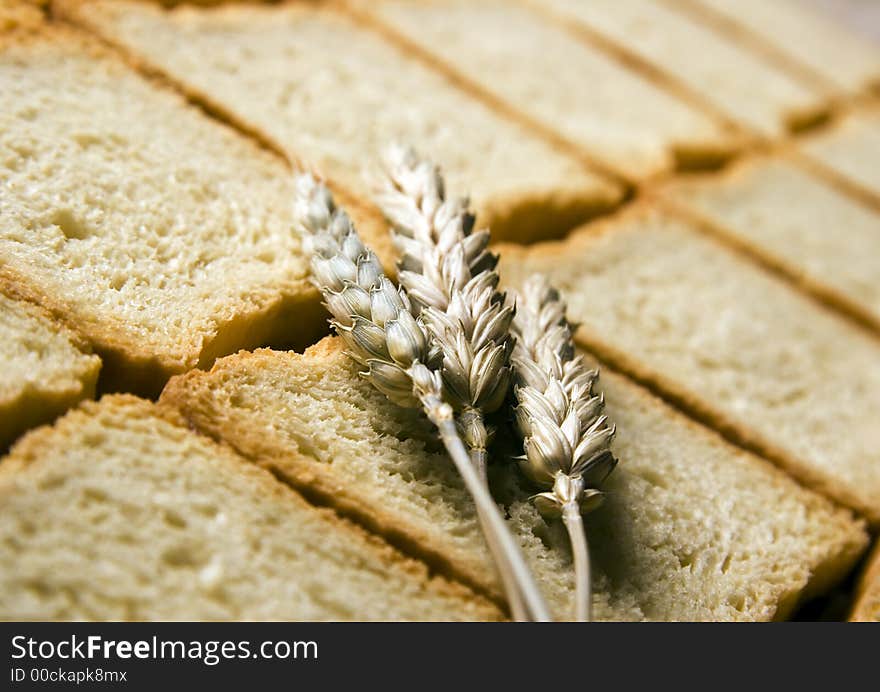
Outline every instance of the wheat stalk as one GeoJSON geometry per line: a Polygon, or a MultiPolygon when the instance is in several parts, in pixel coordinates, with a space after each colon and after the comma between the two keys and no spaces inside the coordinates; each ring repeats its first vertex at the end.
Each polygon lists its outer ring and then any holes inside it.
{"type": "MultiPolygon", "coordinates": [[[[377,201],[385,216],[391,223],[392,238],[399,255],[399,279],[412,300],[415,313],[421,316],[431,341],[442,355],[441,376],[455,410],[459,433],[469,449],[471,460],[488,490],[487,449],[494,432],[484,419],[503,405],[510,382],[509,356],[512,346],[510,331],[513,309],[497,291],[497,256],[488,251],[489,230],[474,231],[474,217],[465,198],[447,198],[443,176],[435,164],[418,156],[412,148],[393,145],[386,150],[377,201]]],[[[505,581],[504,586],[515,618],[526,618],[525,595],[519,592],[515,584],[505,581]]]]}
{"type": "Polygon", "coordinates": [[[562,518],[570,537],[575,564],[576,584],[576,618],[583,621],[590,620],[591,600],[589,553],[582,515],[598,506],[603,497],[598,488],[618,463],[608,449],[616,431],[604,413],[604,397],[594,395],[592,389],[599,371],[587,369],[582,357],[575,352],[571,325],[565,318],[565,305],[558,294],[541,275],[534,275],[527,280],[519,297],[513,326],[516,342],[512,359],[515,376],[514,392],[517,404],[514,410],[516,423],[524,441],[524,454],[519,459],[520,467],[529,479],[546,490],[533,498],[538,510],[547,518],[562,518]]]}
{"type": "Polygon", "coordinates": [[[349,355],[366,368],[361,374],[392,401],[403,406],[421,406],[440,434],[441,439],[474,500],[480,522],[504,583],[515,584],[518,592],[524,594],[529,619],[549,621],[549,615],[519,550],[486,487],[475,468],[458,432],[453,407],[448,400],[453,397],[437,364],[442,355],[429,339],[422,323],[413,316],[409,298],[405,289],[397,289],[385,275],[375,254],[364,245],[345,212],[336,208],[328,190],[309,174],[296,179],[296,217],[300,222],[305,248],[309,254],[313,279],[325,298],[325,304],[333,316],[331,323],[346,343],[349,355]]]}
{"type": "Polygon", "coordinates": [[[406,147],[392,146],[385,152],[385,173],[377,200],[383,212],[392,224],[392,237],[399,254],[399,279],[442,357],[441,375],[457,415],[460,433],[482,478],[486,479],[487,449],[493,431],[485,425],[485,416],[499,409],[505,400],[510,378],[509,358],[512,347],[510,326],[514,310],[496,289],[499,277],[494,270],[499,258],[488,250],[489,230],[474,231],[475,216],[469,211],[467,198],[446,199],[443,178],[438,167],[406,147]]]}

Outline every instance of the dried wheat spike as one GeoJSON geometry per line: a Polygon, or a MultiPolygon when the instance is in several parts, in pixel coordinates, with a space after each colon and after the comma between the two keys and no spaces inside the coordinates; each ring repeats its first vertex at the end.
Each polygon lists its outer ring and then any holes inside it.
{"type": "Polygon", "coordinates": [[[438,167],[409,148],[393,146],[385,154],[385,169],[377,201],[392,225],[392,236],[399,253],[399,278],[427,330],[431,343],[441,354],[441,372],[448,400],[456,410],[460,432],[481,475],[485,478],[486,452],[491,432],[485,425],[484,416],[497,410],[504,404],[510,381],[509,357],[512,350],[510,327],[514,309],[498,291],[497,256],[488,251],[489,230],[474,231],[474,215],[469,211],[467,198],[447,199],[443,178],[438,167]]]}
{"type": "Polygon", "coordinates": [[[313,281],[321,291],[332,318],[331,322],[348,347],[348,355],[368,369],[361,374],[392,401],[405,406],[420,406],[434,425],[474,500],[483,531],[504,583],[510,585],[509,593],[524,605],[523,619],[549,620],[549,614],[535,583],[486,486],[478,474],[460,437],[449,392],[437,362],[440,354],[432,349],[424,325],[413,316],[405,289],[397,289],[385,275],[374,253],[363,244],[348,216],[336,207],[328,190],[309,174],[297,178],[295,210],[306,251],[310,256],[313,281]]]}
{"type": "Polygon", "coordinates": [[[546,490],[533,497],[538,510],[547,518],[562,518],[570,532],[578,581],[577,610],[579,619],[589,619],[590,602],[588,553],[581,515],[598,506],[603,496],[599,487],[618,463],[609,450],[615,431],[604,413],[604,397],[591,391],[599,371],[587,369],[582,357],[575,352],[571,325],[565,318],[565,303],[542,275],[534,275],[527,280],[519,297],[513,328],[516,340],[512,359],[515,381],[514,392],[517,403],[514,413],[517,426],[523,438],[525,454],[519,457],[520,467],[528,478],[546,490]]]}

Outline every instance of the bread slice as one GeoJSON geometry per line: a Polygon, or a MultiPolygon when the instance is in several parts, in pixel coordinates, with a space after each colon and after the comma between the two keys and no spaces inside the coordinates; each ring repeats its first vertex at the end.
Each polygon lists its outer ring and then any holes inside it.
{"type": "Polygon", "coordinates": [[[815,12],[801,0],[740,0],[734,4],[727,0],[663,0],[686,10],[697,11],[698,16],[721,19],[721,25],[746,44],[758,50],[765,49],[790,61],[796,66],[804,66],[828,82],[846,90],[859,90],[880,83],[880,51],[871,42],[836,24],[832,18],[815,12]]]}
{"type": "Polygon", "coordinates": [[[76,336],[53,321],[39,308],[16,298],[9,288],[0,283],[0,410],[0,450],[4,450],[16,437],[29,428],[49,421],[83,399],[93,397],[101,363],[76,336]]]}
{"type": "Polygon", "coordinates": [[[293,180],[284,162],[186,103],[179,95],[145,79],[92,39],[61,27],[43,27],[39,32],[12,32],[0,37],[0,84],[7,98],[0,129],[0,272],[25,295],[76,327],[105,361],[107,388],[156,394],[170,374],[209,364],[218,356],[259,344],[307,343],[326,330],[317,294],[307,281],[308,266],[293,228],[293,180]]]}
{"type": "Polygon", "coordinates": [[[355,3],[359,7],[477,91],[507,110],[522,115],[538,128],[559,134],[573,147],[579,148],[629,179],[638,180],[673,169],[680,163],[699,164],[725,157],[736,147],[735,137],[715,121],[667,93],[607,55],[526,8],[501,0],[474,3],[467,0],[425,0],[418,2],[387,1],[355,3]]]}
{"type": "Polygon", "coordinates": [[[621,198],[621,188],[587,169],[583,161],[543,141],[523,127],[503,119],[450,83],[446,78],[418,63],[377,35],[325,3],[298,3],[268,7],[233,5],[212,9],[182,7],[167,12],[149,2],[57,2],[56,7],[63,15],[86,26],[168,76],[189,93],[249,131],[257,132],[290,157],[312,166],[366,200],[374,193],[368,176],[375,173],[382,150],[393,140],[408,143],[443,163],[451,189],[470,192],[477,204],[483,223],[491,224],[494,237],[520,241],[557,236],[583,219],[615,204],[621,198]]]}
{"type": "Polygon", "coordinates": [[[501,276],[515,286],[533,272],[551,272],[555,284],[567,295],[571,317],[580,324],[576,339],[602,358],[663,393],[692,414],[776,462],[806,484],[867,516],[876,525],[880,525],[880,431],[875,416],[880,407],[880,343],[849,321],[829,311],[757,265],[685,223],[649,207],[635,205],[613,219],[581,229],[565,242],[541,244],[527,250],[510,246],[501,249],[501,276]]]}
{"type": "Polygon", "coordinates": [[[697,222],[751,252],[768,265],[779,270],[812,293],[880,331],[880,284],[878,280],[878,258],[880,254],[880,214],[829,185],[789,159],[758,157],[733,167],[723,175],[699,176],[692,180],[682,179],[662,189],[662,197],[697,222]]]}
{"type": "Polygon", "coordinates": [[[401,556],[388,545],[325,510],[315,509],[268,473],[243,461],[231,451],[189,430],[178,417],[149,402],[127,395],[114,395],[87,404],[61,418],[54,427],[41,428],[22,439],[0,465],[0,618],[22,620],[443,620],[498,619],[501,613],[484,599],[441,578],[429,578],[425,566],[401,556]]]}
{"type": "Polygon", "coordinates": [[[876,200],[880,199],[880,114],[880,108],[872,108],[850,114],[834,127],[803,140],[801,151],[832,171],[832,173],[843,178],[844,182],[852,184],[860,191],[876,200]]]}
{"type": "Polygon", "coordinates": [[[680,82],[699,98],[720,110],[740,125],[766,136],[776,137],[803,125],[826,117],[828,113],[828,94],[785,73],[742,46],[713,31],[690,17],[653,0],[532,0],[535,5],[579,26],[585,26],[589,33],[596,32],[629,54],[634,54],[680,82]]]}
{"type": "Polygon", "coordinates": [[[856,603],[849,619],[856,622],[880,622],[880,544],[877,545],[868,561],[858,589],[856,603]]]}
{"type": "MultiPolygon", "coordinates": [[[[696,425],[622,377],[602,373],[609,413],[620,429],[614,446],[621,463],[609,484],[606,504],[586,519],[593,555],[596,616],[608,620],[733,620],[784,617],[801,595],[819,592],[843,575],[865,545],[864,530],[852,515],[791,481],[772,466],[732,447],[710,431],[696,425]]],[[[170,380],[160,403],[178,408],[191,426],[232,446],[236,451],[323,503],[327,503],[442,570],[499,599],[500,591],[469,500],[454,469],[422,415],[393,405],[363,380],[334,336],[300,354],[261,350],[220,359],[209,372],[194,371],[170,380]]],[[[571,618],[573,595],[571,559],[562,527],[541,520],[528,499],[535,489],[526,487],[514,465],[496,461],[490,468],[495,497],[505,505],[509,526],[519,540],[554,613],[571,618]]]]}

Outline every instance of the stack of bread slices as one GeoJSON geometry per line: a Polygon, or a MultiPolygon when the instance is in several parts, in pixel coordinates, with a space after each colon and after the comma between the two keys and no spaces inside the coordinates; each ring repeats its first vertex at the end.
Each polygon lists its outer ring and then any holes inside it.
{"type": "MultiPolygon", "coordinates": [[[[407,142],[442,165],[452,193],[468,193],[496,243],[503,283],[514,288],[541,271],[564,293],[583,353],[599,366],[619,462],[602,507],[587,518],[593,565],[593,612],[601,620],[766,620],[805,617],[880,619],[880,554],[869,547],[880,517],[880,49],[793,1],[725,3],[718,0],[372,0],[166,3],[143,0],[0,0],[0,439],[0,619],[178,620],[496,620],[510,617],[468,494],[421,413],[394,406],[366,383],[329,330],[294,218],[294,175],[308,169],[322,176],[391,272],[395,258],[369,182],[385,144],[407,142]]],[[[528,499],[535,490],[499,457],[489,467],[493,492],[556,618],[573,618],[573,562],[562,526],[542,519],[528,499]]]]}

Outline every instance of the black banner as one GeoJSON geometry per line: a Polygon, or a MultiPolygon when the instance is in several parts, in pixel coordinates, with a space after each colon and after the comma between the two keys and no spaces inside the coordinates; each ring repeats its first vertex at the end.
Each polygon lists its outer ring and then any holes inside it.
{"type": "Polygon", "coordinates": [[[223,689],[334,689],[340,685],[389,689],[483,688],[549,690],[563,684],[585,689],[612,689],[646,684],[700,689],[740,681],[751,686],[781,676],[788,688],[796,683],[840,685],[875,679],[880,628],[868,625],[794,623],[752,626],[627,624],[399,624],[245,623],[90,624],[4,623],[0,627],[7,659],[0,689],[172,689],[216,683],[223,689]]]}

